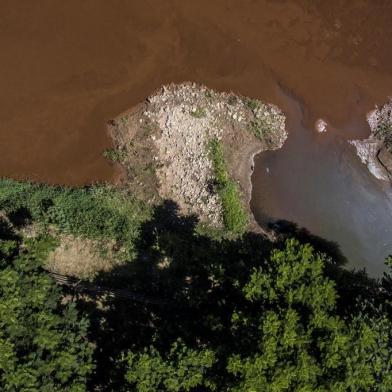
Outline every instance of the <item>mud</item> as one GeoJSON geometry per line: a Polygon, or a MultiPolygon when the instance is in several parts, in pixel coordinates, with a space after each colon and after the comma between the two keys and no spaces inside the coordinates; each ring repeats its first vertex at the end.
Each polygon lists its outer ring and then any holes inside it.
{"type": "Polygon", "coordinates": [[[225,0],[165,1],[146,0],[142,2],[90,0],[81,1],[39,0],[34,2],[2,0],[0,4],[1,91],[0,98],[0,175],[33,179],[55,183],[78,184],[115,180],[118,172],[102,155],[102,151],[111,146],[105,127],[106,121],[141,101],[162,84],[192,80],[222,91],[232,91],[285,107],[275,88],[281,84],[296,96],[302,106],[304,123],[310,128],[321,117],[344,137],[353,138],[367,137],[368,129],[364,114],[376,104],[382,104],[392,90],[392,48],[390,44],[392,3],[386,0],[349,2],[341,0],[329,1],[300,0],[288,1],[247,0],[229,2],[225,0]]]}

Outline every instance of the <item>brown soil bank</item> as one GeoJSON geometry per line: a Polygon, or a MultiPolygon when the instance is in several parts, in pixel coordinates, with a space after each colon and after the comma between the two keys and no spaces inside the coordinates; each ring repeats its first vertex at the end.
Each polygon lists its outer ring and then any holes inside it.
{"type": "Polygon", "coordinates": [[[215,227],[223,227],[226,205],[220,196],[218,181],[234,181],[233,186],[239,190],[233,194],[250,217],[251,227],[257,228],[250,210],[251,186],[250,178],[253,171],[253,156],[259,152],[281,148],[287,137],[285,126],[285,117],[277,107],[231,93],[219,93],[204,86],[188,83],[177,85],[172,84],[164,87],[148,98],[144,103],[109,122],[109,129],[114,141],[115,149],[107,151],[106,155],[123,166],[126,172],[125,186],[129,187],[136,196],[152,204],[166,198],[175,201],[183,214],[194,214],[203,222],[215,227]],[[219,143],[221,154],[218,158],[213,152],[211,143],[219,143]],[[218,168],[216,159],[220,159],[218,168]]]}
{"type": "Polygon", "coordinates": [[[266,0],[231,2],[225,0],[165,1],[146,0],[142,2],[93,0],[79,1],[41,0],[33,2],[18,2],[3,0],[0,5],[0,46],[2,54],[0,80],[0,175],[31,178],[59,183],[80,184],[98,180],[110,180],[114,176],[113,168],[102,156],[102,151],[111,145],[105,129],[106,121],[141,101],[152,91],[163,84],[187,80],[195,80],[218,90],[233,91],[284,107],[276,93],[276,84],[283,85],[302,101],[306,108],[305,119],[311,126],[318,117],[343,131],[349,131],[354,117],[360,119],[349,138],[366,137],[367,123],[362,119],[375,103],[381,104],[392,91],[392,48],[390,44],[392,1],[317,1],[311,0],[271,1],[266,0]]]}

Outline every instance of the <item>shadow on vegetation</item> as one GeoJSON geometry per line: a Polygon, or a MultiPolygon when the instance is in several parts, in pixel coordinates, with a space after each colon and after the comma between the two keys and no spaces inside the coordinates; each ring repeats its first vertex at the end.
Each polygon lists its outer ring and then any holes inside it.
{"type": "MultiPolygon", "coordinates": [[[[236,240],[224,239],[214,240],[204,235],[196,233],[197,220],[195,216],[180,217],[177,204],[166,200],[161,206],[157,207],[151,219],[143,224],[136,247],[138,256],[134,261],[97,276],[96,282],[109,287],[125,289],[162,301],[161,304],[140,304],[117,298],[101,298],[96,308],[93,302],[86,302],[79,304],[92,315],[92,334],[100,350],[97,354],[98,369],[95,373],[100,380],[94,380],[94,384],[111,385],[112,390],[116,390],[116,380],[121,383],[122,378],[119,374],[111,373],[108,366],[108,358],[120,357],[122,351],[133,349],[137,351],[155,342],[161,350],[167,350],[176,339],[180,338],[191,347],[207,345],[216,349],[219,354],[219,347],[235,346],[235,341],[228,344],[227,339],[232,339],[233,333],[229,331],[231,317],[236,306],[246,306],[244,297],[240,289],[246,283],[253,268],[264,264],[272,248],[271,242],[260,235],[249,233],[236,240]],[[105,364],[104,368],[99,368],[101,364],[105,364]]],[[[242,338],[241,345],[242,349],[247,338],[242,338]]],[[[249,350],[253,349],[253,342],[249,341],[249,350]]]]}
{"type": "Polygon", "coordinates": [[[8,217],[10,221],[15,228],[19,229],[31,223],[32,219],[31,213],[30,212],[28,208],[22,207],[16,210],[9,213],[8,217]]]}
{"type": "MultiPolygon", "coordinates": [[[[350,303],[361,294],[368,296],[370,291],[376,288],[376,282],[367,277],[366,273],[355,273],[341,269],[340,265],[346,261],[336,244],[317,237],[289,222],[280,222],[277,243],[272,243],[260,234],[248,233],[238,239],[215,239],[196,233],[197,220],[195,216],[180,216],[176,203],[166,200],[162,205],[156,208],[151,219],[143,224],[136,248],[138,256],[134,261],[97,276],[96,283],[115,288],[128,290],[162,302],[157,304],[134,302],[112,297],[101,298],[97,301],[87,301],[81,295],[79,305],[89,313],[92,324],[91,335],[97,346],[96,357],[97,369],[93,385],[110,385],[111,390],[119,389],[123,378],[121,367],[113,365],[116,358],[120,358],[122,352],[129,350],[138,352],[151,344],[165,352],[175,340],[181,338],[190,348],[207,346],[224,355],[222,347],[240,348],[240,352],[245,356],[256,348],[258,332],[238,337],[232,329],[231,316],[236,309],[245,309],[251,306],[245,299],[241,289],[247,282],[254,267],[265,267],[272,249],[283,246],[286,237],[296,237],[302,242],[309,242],[318,250],[337,260],[327,265],[327,274],[337,281],[337,289],[344,314],[349,312],[356,303],[350,303]]],[[[257,315],[258,309],[251,309],[257,315]]]]}
{"type": "MultiPolygon", "coordinates": [[[[354,307],[358,307],[358,299],[378,297],[379,285],[362,271],[356,272],[341,269],[346,261],[337,244],[316,236],[288,221],[278,221],[273,227],[279,240],[273,243],[261,235],[249,232],[237,239],[223,238],[215,239],[197,231],[198,221],[195,216],[181,216],[178,207],[173,201],[166,201],[161,205],[156,207],[150,219],[141,225],[140,232],[134,245],[137,256],[133,261],[116,267],[109,272],[102,272],[94,280],[95,285],[130,291],[155,300],[151,302],[137,302],[122,298],[102,295],[84,294],[77,295],[71,288],[63,290],[77,300],[78,307],[88,314],[91,323],[90,338],[96,345],[95,360],[97,366],[89,390],[97,390],[104,385],[107,391],[122,390],[125,369],[117,364],[121,354],[130,350],[140,352],[152,344],[160,351],[167,351],[179,337],[188,347],[208,347],[214,350],[217,356],[225,357],[225,351],[229,347],[232,352],[240,352],[245,356],[257,350],[259,333],[243,329],[233,330],[232,315],[237,309],[246,310],[247,314],[258,317],[260,310],[245,299],[241,289],[246,284],[253,269],[266,267],[272,250],[283,246],[286,238],[295,237],[301,242],[311,243],[316,250],[327,254],[331,258],[326,267],[326,274],[335,281],[338,294],[338,311],[343,316],[348,315],[354,307]]],[[[30,222],[31,216],[27,209],[19,209],[8,218],[17,229],[30,222]]],[[[0,219],[0,230],[11,234],[9,222],[0,219]]],[[[218,374],[225,374],[224,370],[215,368],[218,374]]]]}

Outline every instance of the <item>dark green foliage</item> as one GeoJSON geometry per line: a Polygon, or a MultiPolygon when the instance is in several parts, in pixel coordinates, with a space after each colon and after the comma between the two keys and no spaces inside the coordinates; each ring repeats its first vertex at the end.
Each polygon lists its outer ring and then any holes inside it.
{"type": "Polygon", "coordinates": [[[41,258],[51,247],[50,240],[31,241],[28,248],[18,254],[16,241],[10,256],[10,243],[1,240],[2,255],[0,265],[0,391],[34,391],[38,392],[67,391],[85,391],[87,378],[93,369],[91,359],[92,349],[86,338],[87,332],[87,320],[79,317],[74,304],[61,305],[61,294],[53,281],[40,267],[41,258]]]}
{"type": "MultiPolygon", "coordinates": [[[[162,305],[143,306],[115,301],[104,304],[111,310],[104,317],[106,331],[97,331],[98,345],[103,351],[98,363],[103,367],[96,375],[103,375],[103,369],[110,370],[110,380],[99,379],[98,384],[110,385],[109,390],[122,390],[124,377],[133,385],[159,385],[156,390],[168,390],[164,383],[172,372],[174,376],[179,366],[175,356],[170,358],[170,343],[179,338],[186,343],[187,349],[199,353],[207,349],[213,353],[215,360],[210,369],[203,373],[203,387],[190,389],[192,391],[253,391],[388,391],[391,386],[391,322],[386,313],[356,306],[358,295],[339,302],[337,293],[342,291],[332,278],[326,276],[324,269],[330,262],[326,256],[320,255],[311,247],[292,240],[282,244],[271,244],[255,235],[247,235],[236,240],[216,240],[194,234],[192,218],[179,218],[173,206],[168,204],[166,208],[155,212],[154,219],[143,227],[142,241],[138,246],[144,256],[131,265],[135,271],[131,281],[122,280],[122,284],[165,301],[162,305]],[[108,363],[107,358],[111,355],[117,359],[131,348],[131,361],[125,369],[114,362],[108,363]],[[164,258],[169,265],[162,269],[156,267],[164,258]],[[269,257],[271,247],[276,247],[269,257]],[[160,369],[156,374],[152,368],[160,369]]],[[[340,283],[346,285],[356,284],[347,280],[340,283]]],[[[125,391],[135,390],[128,386],[125,391]]]]}
{"type": "Polygon", "coordinates": [[[127,249],[127,257],[131,257],[133,253],[133,243],[138,236],[140,223],[149,215],[146,207],[129,194],[107,186],[99,186],[88,188],[65,188],[19,182],[7,179],[0,179],[0,209],[10,216],[19,217],[24,214],[28,219],[45,228],[50,225],[54,225],[63,232],[100,240],[114,240],[127,249]]]}
{"type": "Polygon", "coordinates": [[[125,377],[126,381],[132,389],[139,392],[162,391],[174,392],[187,391],[192,391],[196,387],[205,386],[215,390],[214,385],[207,381],[205,374],[212,366],[215,362],[214,353],[210,350],[195,350],[187,348],[180,340],[172,345],[168,354],[166,357],[162,357],[160,353],[153,347],[145,349],[143,353],[136,353],[129,352],[124,359],[126,361],[127,369],[125,377]]]}
{"type": "Polygon", "coordinates": [[[237,184],[231,179],[227,170],[224,157],[221,143],[216,139],[210,140],[209,149],[210,156],[213,164],[216,189],[222,204],[223,218],[226,229],[231,233],[236,234],[242,234],[245,230],[248,223],[247,214],[244,208],[240,195],[237,184]]]}

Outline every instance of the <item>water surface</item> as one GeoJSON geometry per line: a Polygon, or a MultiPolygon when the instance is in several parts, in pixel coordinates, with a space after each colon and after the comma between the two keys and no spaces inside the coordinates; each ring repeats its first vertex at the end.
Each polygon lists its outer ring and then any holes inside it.
{"type": "Polygon", "coordinates": [[[279,104],[281,100],[275,91],[279,83],[294,92],[304,104],[304,120],[309,126],[319,117],[325,118],[342,132],[346,132],[347,113],[357,113],[362,122],[355,132],[364,134],[366,127],[363,115],[376,103],[382,103],[392,91],[391,1],[358,0],[354,1],[336,0],[327,1],[311,0],[243,0],[239,1],[213,0],[186,1],[180,0],[155,1],[101,0],[0,0],[0,175],[28,178],[55,183],[78,184],[113,180],[117,174],[102,156],[102,151],[112,145],[106,133],[106,121],[141,101],[163,83],[194,80],[220,90],[232,90],[279,104]]]}
{"type": "Polygon", "coordinates": [[[319,134],[305,126],[302,121],[301,104],[288,95],[282,93],[286,98],[286,109],[289,137],[281,150],[263,153],[256,157],[253,178],[252,208],[258,221],[264,225],[279,220],[286,220],[292,222],[318,236],[336,243],[349,262],[347,267],[360,269],[364,268],[373,275],[382,275],[384,258],[392,253],[392,195],[390,186],[372,176],[356,155],[354,149],[336,129],[331,129],[326,133],[319,134]]]}

